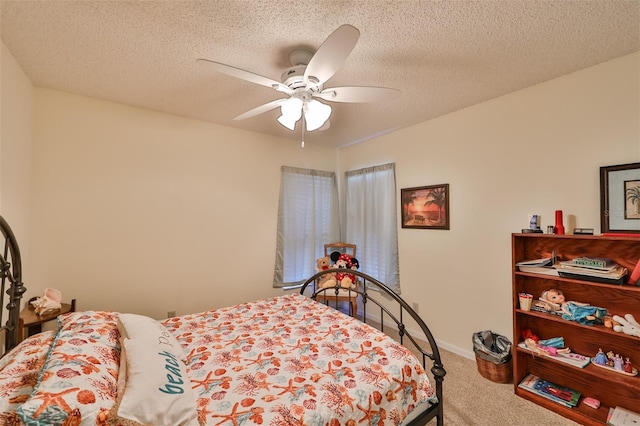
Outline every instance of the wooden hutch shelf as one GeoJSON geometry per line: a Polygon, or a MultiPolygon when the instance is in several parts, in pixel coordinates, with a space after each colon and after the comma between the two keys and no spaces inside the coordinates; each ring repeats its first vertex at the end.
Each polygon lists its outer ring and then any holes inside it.
{"type": "Polygon", "coordinates": [[[548,356],[535,355],[525,349],[517,347],[524,329],[528,329],[543,339],[563,337],[566,346],[576,353],[591,357],[601,348],[606,352],[611,351],[630,358],[634,367],[640,370],[640,338],[616,332],[601,325],[588,326],[565,320],[558,316],[535,311],[524,311],[519,308],[518,293],[531,293],[535,301],[545,290],[556,288],[564,293],[566,300],[583,302],[608,309],[610,315],[631,314],[640,321],[640,287],[626,284],[617,285],[592,282],[517,271],[516,262],[551,257],[554,251],[559,260],[569,260],[580,256],[610,258],[632,272],[640,258],[640,238],[632,237],[587,236],[536,234],[512,234],[513,318],[513,334],[514,344],[513,361],[515,394],[583,425],[605,425],[610,407],[618,406],[637,412],[640,393],[640,375],[630,376],[591,365],[581,368],[562,363],[548,356]],[[582,395],[578,406],[569,408],[518,387],[519,382],[530,373],[560,385],[580,391],[582,395]],[[600,408],[594,409],[582,403],[585,397],[597,398],[601,403],[600,408]]]}

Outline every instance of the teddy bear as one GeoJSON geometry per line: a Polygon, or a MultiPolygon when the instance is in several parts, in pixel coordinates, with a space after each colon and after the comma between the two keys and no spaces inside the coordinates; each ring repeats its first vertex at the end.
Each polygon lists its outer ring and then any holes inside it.
{"type": "MultiPolygon", "coordinates": [[[[318,284],[320,288],[334,287],[336,283],[335,273],[328,273],[321,276],[318,284]]],[[[316,271],[319,272],[329,270],[331,266],[331,259],[327,256],[316,259],[316,271]]]]}
{"type": "Polygon", "coordinates": [[[622,332],[625,334],[640,337],[640,325],[631,314],[625,314],[624,318],[617,315],[613,315],[613,320],[619,323],[621,325],[614,325],[613,329],[618,332],[622,332]]]}
{"type": "Polygon", "coordinates": [[[331,264],[331,259],[327,256],[323,256],[325,257],[318,258],[316,261],[316,271],[319,272],[329,269],[331,264]]]}
{"type": "Polygon", "coordinates": [[[331,288],[336,286],[336,275],[333,273],[329,274],[326,274],[322,277],[321,278],[318,284],[320,289],[321,288],[331,288]]]}

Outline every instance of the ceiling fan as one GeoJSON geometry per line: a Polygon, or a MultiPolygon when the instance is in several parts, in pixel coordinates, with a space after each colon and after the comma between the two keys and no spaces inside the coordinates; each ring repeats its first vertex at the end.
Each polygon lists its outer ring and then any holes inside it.
{"type": "Polygon", "coordinates": [[[333,76],[349,55],[357,43],[360,33],[358,29],[350,25],[346,24],[336,29],[322,44],[314,54],[305,49],[296,49],[288,56],[292,64],[281,76],[282,82],[228,65],[206,59],[197,59],[197,63],[219,72],[276,90],[288,96],[266,103],[237,116],[233,120],[243,120],[281,107],[281,114],[277,121],[292,131],[303,116],[302,131],[311,131],[328,127],[331,113],[331,106],[320,101],[354,103],[378,102],[395,99],[400,95],[400,91],[392,88],[350,86],[325,88],[324,84],[333,76]]]}

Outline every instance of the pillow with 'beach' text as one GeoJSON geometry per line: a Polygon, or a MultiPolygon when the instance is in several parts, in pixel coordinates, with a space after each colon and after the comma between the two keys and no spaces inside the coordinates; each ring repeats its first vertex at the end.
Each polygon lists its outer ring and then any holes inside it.
{"type": "Polygon", "coordinates": [[[117,322],[118,329],[122,338],[139,339],[147,342],[152,345],[167,351],[171,353],[181,360],[185,362],[185,355],[181,346],[172,334],[159,322],[149,317],[141,315],[129,313],[120,313],[117,322]]]}
{"type": "Polygon", "coordinates": [[[196,401],[184,363],[168,350],[140,339],[132,339],[126,338],[121,341],[124,355],[123,360],[126,364],[126,379],[123,392],[118,397],[116,405],[112,408],[109,418],[120,425],[127,426],[149,425],[160,426],[187,426],[198,425],[196,406],[196,401]]]}

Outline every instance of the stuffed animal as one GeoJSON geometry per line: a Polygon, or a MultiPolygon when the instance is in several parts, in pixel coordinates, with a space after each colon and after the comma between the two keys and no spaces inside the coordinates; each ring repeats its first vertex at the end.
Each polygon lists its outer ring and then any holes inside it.
{"type": "MultiPolygon", "coordinates": [[[[331,268],[340,269],[356,269],[359,267],[359,263],[357,259],[347,254],[335,251],[331,255],[331,259],[334,263],[331,268]]],[[[337,282],[339,282],[341,287],[346,288],[352,288],[356,280],[355,275],[342,272],[337,272],[336,275],[337,282]]]]}
{"type": "Polygon", "coordinates": [[[622,332],[625,334],[640,337],[640,325],[631,314],[625,314],[624,318],[617,315],[613,315],[613,320],[621,324],[622,325],[616,325],[612,328],[618,332],[622,332]]]}
{"type": "Polygon", "coordinates": [[[319,272],[326,270],[330,268],[331,260],[328,256],[326,256],[320,258],[316,260],[316,271],[319,272]]]}
{"type": "Polygon", "coordinates": [[[339,251],[335,251],[330,254],[331,261],[333,261],[334,262],[332,266],[334,268],[340,269],[341,268],[349,268],[351,256],[347,255],[348,254],[337,252],[339,251]]]}
{"type": "Polygon", "coordinates": [[[336,285],[336,274],[332,273],[328,274],[326,274],[321,277],[320,281],[318,284],[320,288],[328,288],[335,287],[336,285]]]}
{"type": "Polygon", "coordinates": [[[352,270],[356,270],[359,269],[359,261],[354,257],[352,257],[351,260],[351,268],[352,270]]]}
{"type": "MultiPolygon", "coordinates": [[[[320,288],[332,287],[336,285],[336,280],[335,273],[327,273],[320,277],[318,284],[320,288]]],[[[327,256],[316,259],[316,271],[319,272],[329,270],[331,266],[330,267],[331,259],[327,256]]]]}

